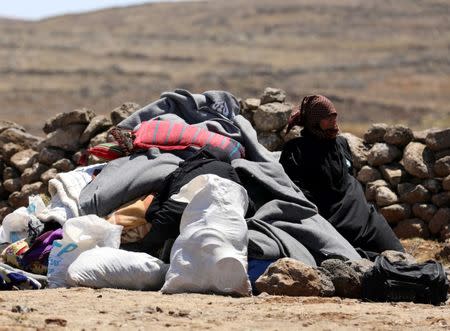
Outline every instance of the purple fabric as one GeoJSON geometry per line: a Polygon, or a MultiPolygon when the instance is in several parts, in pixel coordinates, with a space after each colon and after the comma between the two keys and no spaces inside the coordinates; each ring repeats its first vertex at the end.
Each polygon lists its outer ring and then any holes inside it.
{"type": "Polygon", "coordinates": [[[48,261],[48,257],[51,250],[52,246],[54,240],[62,239],[63,235],[63,231],[61,227],[59,229],[48,231],[39,236],[32,245],[27,252],[23,254],[22,261],[23,264],[28,265],[35,261],[39,261],[47,266],[48,261]]]}

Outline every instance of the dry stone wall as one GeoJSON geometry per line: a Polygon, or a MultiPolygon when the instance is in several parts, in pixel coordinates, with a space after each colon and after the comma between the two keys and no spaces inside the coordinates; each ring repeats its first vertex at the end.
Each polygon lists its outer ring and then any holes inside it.
{"type": "MultiPolygon", "coordinates": [[[[373,203],[386,218],[398,236],[404,238],[418,237],[450,240],[450,129],[434,130],[415,132],[402,125],[390,126],[382,124],[372,124],[362,139],[346,132],[342,134],[348,141],[352,151],[356,177],[364,187],[367,200],[373,203]]],[[[47,194],[47,182],[61,172],[66,172],[74,169],[87,148],[112,140],[107,131],[141,107],[134,103],[126,103],[111,112],[109,116],[97,115],[90,109],[79,109],[66,113],[62,113],[46,121],[43,130],[47,137],[42,138],[31,135],[21,126],[15,123],[0,120],[0,221],[16,208],[28,205],[28,196],[35,194],[47,194]]],[[[286,92],[275,88],[266,88],[260,97],[241,100],[241,114],[249,120],[256,129],[259,141],[271,151],[280,151],[284,142],[300,135],[300,128],[295,127],[286,135],[287,120],[294,109],[294,105],[286,103],[286,92]]]]}

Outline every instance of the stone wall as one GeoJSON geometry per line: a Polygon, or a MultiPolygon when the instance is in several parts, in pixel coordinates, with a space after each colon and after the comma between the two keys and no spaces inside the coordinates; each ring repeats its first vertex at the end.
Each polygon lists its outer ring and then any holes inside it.
{"type": "MultiPolygon", "coordinates": [[[[374,203],[392,226],[399,237],[412,237],[435,238],[443,240],[450,239],[450,129],[415,132],[404,126],[389,127],[384,124],[373,124],[362,139],[348,133],[343,134],[348,140],[353,153],[354,163],[356,170],[355,175],[365,188],[366,198],[374,203]]],[[[6,121],[0,121],[0,221],[16,208],[28,205],[28,196],[42,193],[47,194],[47,182],[61,172],[66,172],[75,168],[87,148],[109,140],[108,130],[141,107],[137,104],[127,103],[112,111],[109,116],[97,115],[91,109],[81,109],[59,114],[45,123],[43,130],[47,137],[41,138],[31,135],[20,125],[6,121]]],[[[254,126],[258,134],[259,141],[271,151],[281,150],[284,142],[300,135],[300,128],[296,127],[285,136],[286,123],[295,105],[285,103],[286,93],[280,89],[267,88],[259,98],[252,98],[241,101],[241,112],[254,126]]]]}

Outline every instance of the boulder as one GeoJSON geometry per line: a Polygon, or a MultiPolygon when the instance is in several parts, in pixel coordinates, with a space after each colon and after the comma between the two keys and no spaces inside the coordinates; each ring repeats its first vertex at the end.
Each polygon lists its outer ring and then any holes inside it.
{"type": "Polygon", "coordinates": [[[429,178],[433,177],[433,170],[434,156],[432,152],[423,144],[415,142],[410,142],[405,148],[403,153],[403,157],[401,163],[404,167],[407,172],[412,175],[419,178],[429,178]]]}
{"type": "Polygon", "coordinates": [[[445,177],[442,182],[442,188],[447,191],[450,191],[450,175],[449,175],[445,177]]]}
{"type": "Polygon", "coordinates": [[[329,276],[334,286],[335,290],[335,295],[340,297],[349,298],[361,298],[361,277],[351,266],[347,265],[344,261],[337,259],[329,259],[321,262],[321,267],[329,272],[329,276]]]}
{"type": "Polygon", "coordinates": [[[276,88],[266,87],[260,99],[260,104],[262,105],[270,103],[282,103],[285,101],[286,97],[286,92],[280,89],[276,88]]]}
{"type": "MultiPolygon", "coordinates": [[[[54,117],[46,121],[43,130],[46,134],[50,133],[59,129],[64,129],[75,124],[79,126],[83,126],[85,128],[95,116],[95,112],[93,110],[86,108],[78,109],[70,112],[59,113],[54,117]]],[[[77,135],[77,140],[79,137],[77,135]]]]}
{"type": "Polygon", "coordinates": [[[407,175],[407,174],[402,165],[398,163],[392,163],[394,164],[389,164],[383,165],[379,167],[380,172],[384,179],[389,182],[392,186],[396,187],[402,180],[406,179],[407,175]]]}
{"type": "Polygon", "coordinates": [[[127,102],[118,107],[113,110],[112,110],[110,115],[111,121],[114,126],[118,124],[123,120],[127,118],[142,107],[139,104],[131,102],[127,102]]]}
{"type": "Polygon", "coordinates": [[[54,168],[60,172],[68,172],[74,169],[75,169],[75,165],[68,159],[64,158],[62,159],[61,159],[52,164],[52,168],[54,168]]]}
{"type": "Polygon", "coordinates": [[[374,266],[374,262],[364,258],[356,260],[348,260],[344,262],[346,263],[345,264],[349,265],[359,276],[361,280],[364,274],[364,273],[368,271],[374,266]]]}
{"type": "Polygon", "coordinates": [[[369,182],[372,182],[381,178],[381,174],[380,173],[377,169],[367,165],[366,165],[361,168],[357,174],[357,180],[365,184],[369,182]]]}
{"type": "Polygon", "coordinates": [[[413,133],[411,129],[403,125],[395,125],[391,127],[388,127],[384,136],[384,141],[389,144],[399,146],[405,146],[410,142],[412,141],[413,137],[413,133]]]}
{"type": "Polygon", "coordinates": [[[430,222],[433,217],[437,211],[438,209],[435,205],[431,204],[421,203],[415,203],[412,208],[413,214],[417,217],[427,222],[427,223],[430,222]]]}
{"type": "Polygon", "coordinates": [[[396,194],[389,188],[385,186],[381,186],[376,189],[375,198],[376,204],[381,207],[388,206],[394,204],[398,202],[398,198],[396,194]]]}
{"type": "Polygon", "coordinates": [[[450,224],[450,208],[440,208],[435,214],[429,223],[428,226],[431,234],[436,235],[440,233],[444,226],[450,224]]]}
{"type": "Polygon", "coordinates": [[[58,171],[54,168],[50,168],[41,175],[40,179],[46,186],[50,180],[54,178],[55,178],[58,173],[58,171]]]}
{"type": "Polygon", "coordinates": [[[35,149],[42,140],[42,138],[35,136],[23,131],[13,127],[14,128],[9,128],[0,133],[0,148],[2,148],[4,144],[9,143],[13,143],[23,147],[23,149],[35,149]]]}
{"type": "Polygon", "coordinates": [[[48,166],[45,165],[40,163],[34,163],[32,167],[25,169],[21,176],[21,181],[22,185],[28,184],[39,181],[41,176],[44,172],[48,170],[48,166]]]}
{"type": "Polygon", "coordinates": [[[275,131],[279,131],[285,126],[290,115],[292,111],[292,105],[288,104],[280,103],[269,103],[260,106],[254,114],[253,119],[255,127],[258,132],[262,131],[265,132],[275,131]]]}
{"type": "Polygon", "coordinates": [[[373,182],[370,182],[366,184],[366,188],[365,192],[366,200],[371,201],[375,201],[376,197],[376,192],[378,188],[384,186],[389,188],[389,184],[385,181],[381,179],[373,182]]]}
{"type": "Polygon", "coordinates": [[[110,119],[103,115],[98,115],[93,118],[88,125],[80,137],[80,142],[81,144],[85,144],[89,142],[92,137],[101,132],[108,130],[112,125],[112,123],[110,119]]]}
{"type": "Polygon", "coordinates": [[[4,160],[9,160],[12,156],[20,151],[24,150],[24,147],[14,143],[5,143],[1,149],[1,154],[4,160]]]}
{"type": "Polygon", "coordinates": [[[292,127],[290,131],[286,134],[286,131],[287,127],[286,125],[280,133],[280,135],[284,142],[285,142],[289,141],[293,139],[301,136],[301,132],[302,128],[298,126],[296,126],[292,127]]]}
{"type": "Polygon", "coordinates": [[[442,130],[430,132],[426,137],[426,143],[427,147],[433,151],[438,151],[450,148],[450,128],[442,130]]]}
{"type": "Polygon", "coordinates": [[[1,133],[6,130],[10,128],[14,128],[24,132],[26,131],[24,127],[22,126],[17,124],[17,123],[5,120],[0,120],[0,133],[1,133]]]}
{"type": "Polygon", "coordinates": [[[10,204],[13,209],[17,209],[21,207],[27,207],[28,205],[28,196],[27,196],[23,193],[19,191],[15,191],[17,192],[13,192],[9,197],[8,200],[9,206],[10,204]]]}
{"type": "Polygon", "coordinates": [[[426,144],[426,136],[431,132],[439,131],[439,129],[433,128],[429,129],[428,129],[420,131],[414,131],[413,134],[414,136],[413,141],[418,142],[425,144],[426,144]]]}
{"type": "Polygon", "coordinates": [[[397,186],[400,201],[405,202],[411,204],[420,203],[424,203],[430,201],[431,195],[429,191],[423,186],[419,184],[415,185],[411,183],[402,183],[397,186]]]}
{"type": "Polygon", "coordinates": [[[248,98],[243,101],[243,106],[245,109],[252,110],[257,110],[258,108],[261,104],[261,100],[257,98],[248,98]]]}
{"type": "Polygon", "coordinates": [[[5,217],[14,211],[14,210],[9,204],[1,207],[0,208],[0,225],[1,223],[5,217]]]}
{"type": "Polygon", "coordinates": [[[21,151],[13,155],[10,160],[10,163],[21,172],[22,172],[27,168],[31,167],[37,160],[38,154],[37,152],[31,149],[27,149],[22,151],[21,151]]]}
{"type": "Polygon", "coordinates": [[[395,263],[400,262],[404,264],[408,264],[408,265],[417,263],[416,259],[410,254],[393,250],[386,250],[381,253],[381,255],[387,258],[391,263],[395,263]]]}
{"type": "Polygon", "coordinates": [[[39,162],[50,166],[51,165],[57,161],[64,158],[65,156],[65,151],[61,149],[49,147],[43,147],[39,153],[38,160],[39,162]]]}
{"type": "Polygon", "coordinates": [[[434,204],[439,207],[441,207],[450,206],[450,191],[446,191],[433,195],[431,199],[433,203],[434,204]]]}
{"type": "Polygon", "coordinates": [[[352,155],[352,159],[353,165],[356,169],[360,169],[367,163],[368,153],[369,155],[369,150],[362,139],[350,133],[342,133],[341,136],[345,138],[349,145],[352,155]]]}
{"type": "Polygon", "coordinates": [[[442,189],[442,185],[440,181],[433,178],[434,179],[426,179],[421,181],[421,184],[430,192],[434,194],[440,192],[442,189]]]}
{"type": "Polygon", "coordinates": [[[257,135],[258,137],[258,141],[266,148],[270,151],[275,151],[281,149],[281,148],[283,144],[283,140],[277,135],[279,134],[268,132],[262,132],[257,135]]]}
{"type": "Polygon", "coordinates": [[[299,261],[289,258],[282,258],[271,264],[264,273],[256,280],[256,287],[259,292],[265,292],[272,295],[301,296],[332,296],[334,293],[334,287],[332,282],[325,273],[317,269],[307,265],[299,261]]]}
{"type": "Polygon", "coordinates": [[[417,237],[427,239],[429,236],[429,231],[426,223],[420,219],[414,218],[410,219],[404,220],[398,223],[396,227],[394,228],[394,232],[398,238],[404,239],[415,238],[417,237]]]}
{"type": "Polygon", "coordinates": [[[16,168],[12,167],[5,167],[3,171],[3,180],[12,179],[12,178],[16,178],[20,177],[20,173],[16,168]]]}
{"type": "Polygon", "coordinates": [[[395,224],[403,220],[410,218],[411,214],[411,208],[409,204],[401,203],[403,204],[395,204],[384,207],[380,209],[380,212],[390,224],[395,224]]]}
{"type": "Polygon", "coordinates": [[[369,151],[367,158],[368,164],[372,166],[380,166],[400,159],[402,155],[402,151],[397,147],[393,145],[389,145],[385,143],[375,143],[369,151]]]}
{"type": "Polygon", "coordinates": [[[434,152],[435,158],[437,160],[444,157],[449,156],[450,156],[450,149],[447,149],[443,150],[434,152]]]}
{"type": "Polygon", "coordinates": [[[434,170],[435,174],[439,177],[445,177],[449,175],[450,175],[450,156],[446,156],[437,160],[434,165],[434,170]]]}
{"type": "Polygon", "coordinates": [[[380,142],[384,142],[384,136],[386,133],[388,126],[387,124],[383,123],[375,123],[370,126],[368,130],[364,135],[364,141],[367,143],[372,144],[380,142]]]}
{"type": "Polygon", "coordinates": [[[21,178],[9,178],[11,179],[6,179],[3,183],[3,188],[8,192],[12,193],[20,190],[22,186],[21,178]]]}
{"type": "Polygon", "coordinates": [[[105,143],[110,141],[114,138],[112,137],[110,137],[109,133],[106,131],[97,135],[90,140],[89,147],[93,147],[97,145],[105,143]]]}
{"type": "Polygon", "coordinates": [[[86,124],[72,124],[62,128],[58,128],[47,135],[47,137],[40,146],[40,148],[47,147],[52,147],[61,149],[68,152],[74,152],[80,149],[82,145],[80,141],[80,137],[86,128],[86,124]]]}

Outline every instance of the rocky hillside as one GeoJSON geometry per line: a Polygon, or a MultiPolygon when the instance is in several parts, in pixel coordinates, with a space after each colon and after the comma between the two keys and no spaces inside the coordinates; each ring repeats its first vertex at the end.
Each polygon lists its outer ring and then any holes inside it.
{"type": "Polygon", "coordinates": [[[415,1],[295,0],[231,0],[201,2],[159,3],[52,18],[36,22],[0,20],[0,119],[21,123],[31,133],[41,135],[45,120],[58,113],[86,106],[92,107],[98,114],[107,114],[125,100],[145,104],[157,98],[161,92],[179,87],[198,92],[214,89],[227,90],[243,98],[256,95],[266,86],[282,87],[294,102],[307,93],[327,94],[339,107],[346,132],[363,133],[371,123],[381,122],[405,124],[415,129],[450,126],[450,61],[448,56],[450,41],[450,3],[445,0],[415,1]]]}

